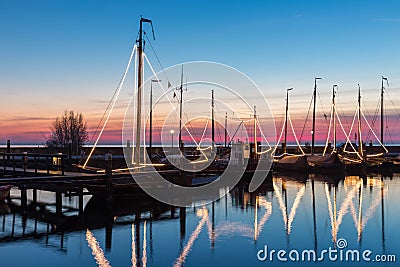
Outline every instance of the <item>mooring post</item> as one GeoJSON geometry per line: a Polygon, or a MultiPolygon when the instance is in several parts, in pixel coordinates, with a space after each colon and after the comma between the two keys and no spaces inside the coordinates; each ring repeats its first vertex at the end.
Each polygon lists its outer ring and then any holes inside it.
{"type": "Polygon", "coordinates": [[[186,234],[186,207],[181,207],[180,210],[180,238],[183,239],[184,239],[184,238],[186,234]]]}
{"type": "MultiPolygon", "coordinates": [[[[113,221],[113,217],[112,213],[113,209],[113,194],[112,173],[112,155],[113,154],[109,153],[105,155],[105,162],[106,166],[105,171],[105,175],[106,197],[106,204],[104,208],[105,208],[107,216],[107,224],[111,224],[112,226],[113,221]]],[[[111,247],[111,234],[112,228],[108,233],[106,229],[106,248],[111,247]],[[108,239],[107,237],[107,232],[109,236],[110,235],[108,239]]]]}
{"type": "Polygon", "coordinates": [[[21,219],[22,229],[22,237],[25,237],[26,228],[27,224],[27,217],[26,215],[22,215],[21,219]]]}
{"type": "Polygon", "coordinates": [[[35,176],[38,176],[38,168],[37,159],[37,155],[35,154],[34,158],[35,172],[35,176]]]}
{"type": "MultiPolygon", "coordinates": [[[[7,146],[6,153],[9,154],[11,153],[11,147],[10,140],[7,140],[7,146]]],[[[8,154],[7,156],[7,160],[10,160],[10,156],[8,154]]]]}
{"type": "Polygon", "coordinates": [[[111,251],[112,243],[112,233],[113,227],[112,222],[109,222],[105,228],[106,233],[105,234],[106,239],[105,242],[106,251],[111,251]]]}
{"type": "Polygon", "coordinates": [[[370,154],[373,154],[373,144],[371,139],[369,142],[369,146],[370,154]]]}
{"type": "Polygon", "coordinates": [[[15,236],[14,235],[15,229],[15,220],[16,214],[17,213],[13,212],[12,227],[11,233],[11,237],[15,236]]]}
{"type": "Polygon", "coordinates": [[[26,176],[26,171],[28,160],[27,152],[23,152],[23,175],[26,176]]]}
{"type": "Polygon", "coordinates": [[[7,157],[3,154],[3,173],[6,174],[6,158],[8,158],[9,157],[7,154],[7,157]]]}
{"type": "Polygon", "coordinates": [[[65,172],[64,167],[64,157],[63,153],[59,153],[60,155],[60,159],[61,169],[62,175],[63,177],[65,172]]]}
{"type": "Polygon", "coordinates": [[[60,248],[63,249],[64,245],[64,232],[62,232],[61,235],[60,248]]]}
{"type": "Polygon", "coordinates": [[[132,154],[131,141],[129,140],[127,140],[126,151],[125,156],[126,154],[128,164],[128,168],[131,163],[132,165],[132,154]]]}
{"type": "Polygon", "coordinates": [[[56,192],[56,214],[61,214],[62,212],[62,193],[58,192],[56,192]]]}
{"type": "Polygon", "coordinates": [[[25,209],[27,206],[27,189],[25,187],[21,187],[20,189],[21,193],[21,206],[23,210],[24,214],[25,213],[25,209]]]}
{"type": "Polygon", "coordinates": [[[78,203],[79,207],[79,216],[81,217],[83,213],[83,189],[82,185],[79,185],[78,194],[78,198],[79,198],[78,202],[80,203],[78,203]]]}
{"type": "Polygon", "coordinates": [[[106,182],[106,188],[107,192],[111,192],[112,190],[112,155],[113,154],[109,153],[105,155],[106,166],[105,170],[106,182]]]}
{"type": "Polygon", "coordinates": [[[12,155],[12,159],[13,173],[14,178],[16,175],[16,170],[15,161],[15,157],[16,156],[12,155]]]}
{"type": "Polygon", "coordinates": [[[37,189],[33,189],[32,194],[32,202],[35,206],[37,203],[37,189]]]}
{"type": "Polygon", "coordinates": [[[50,172],[49,167],[49,156],[46,156],[46,164],[47,174],[49,175],[50,172]]]}
{"type": "Polygon", "coordinates": [[[7,215],[3,214],[3,217],[2,230],[4,233],[5,229],[6,216],[7,215]]]}
{"type": "Polygon", "coordinates": [[[51,224],[47,223],[46,234],[46,241],[45,242],[47,246],[48,243],[49,236],[50,230],[50,225],[51,224]]]}

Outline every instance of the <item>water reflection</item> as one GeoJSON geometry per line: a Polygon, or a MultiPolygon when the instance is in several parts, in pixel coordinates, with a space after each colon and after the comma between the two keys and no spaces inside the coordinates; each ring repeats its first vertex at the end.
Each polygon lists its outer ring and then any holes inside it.
{"type": "Polygon", "coordinates": [[[273,185],[282,215],[283,221],[288,235],[290,234],[292,225],[294,219],[299,205],[304,195],[305,191],[305,187],[304,183],[296,194],[296,196],[288,216],[287,190],[286,189],[287,185],[287,181],[282,181],[282,191],[284,192],[285,196],[284,201],[281,193],[279,188],[276,184],[276,182],[273,182],[273,185]]]}
{"type": "Polygon", "coordinates": [[[95,259],[97,264],[101,267],[110,267],[110,265],[109,261],[105,258],[104,253],[99,244],[97,240],[93,235],[91,231],[87,230],[86,233],[86,238],[88,245],[91,249],[92,251],[92,255],[93,255],[95,259]]]}
{"type": "Polygon", "coordinates": [[[67,207],[63,207],[63,214],[57,214],[47,205],[21,207],[18,198],[8,203],[3,203],[0,207],[2,225],[0,235],[0,257],[5,248],[11,247],[15,253],[30,251],[28,258],[33,262],[34,257],[44,249],[55,248],[58,253],[56,258],[62,258],[65,266],[71,265],[74,260],[74,248],[80,248],[79,261],[84,266],[117,266],[124,265],[128,262],[133,266],[160,266],[171,265],[175,266],[232,265],[263,265],[255,259],[255,252],[265,244],[274,249],[289,249],[293,248],[314,249],[325,249],[329,246],[335,246],[337,241],[343,237],[347,239],[351,247],[368,249],[382,253],[399,251],[398,240],[400,232],[396,226],[398,222],[398,196],[400,192],[400,184],[398,175],[388,179],[382,176],[372,176],[361,178],[357,176],[325,176],[295,177],[287,175],[274,176],[273,181],[264,183],[256,192],[248,193],[248,183],[242,182],[221,199],[213,203],[199,207],[177,208],[160,203],[146,196],[117,196],[108,204],[104,196],[94,196],[86,204],[83,216],[67,215],[67,207]],[[74,238],[81,233],[85,235],[84,239],[74,238]],[[386,226],[390,231],[391,235],[385,236],[386,226]],[[41,244],[31,247],[31,243],[41,244]]]}
{"type": "Polygon", "coordinates": [[[208,210],[203,207],[202,209],[197,210],[197,214],[196,212],[197,217],[201,217],[201,219],[196,228],[192,233],[187,243],[183,249],[181,253],[174,263],[174,267],[177,267],[182,266],[186,259],[195,241],[198,237],[204,225],[208,220],[209,219],[208,214],[208,210]]]}

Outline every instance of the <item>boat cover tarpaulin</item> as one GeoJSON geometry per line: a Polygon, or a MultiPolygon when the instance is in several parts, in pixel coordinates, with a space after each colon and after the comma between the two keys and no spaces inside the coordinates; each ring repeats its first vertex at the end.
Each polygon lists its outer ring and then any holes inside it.
{"type": "Polygon", "coordinates": [[[318,164],[332,164],[336,163],[338,158],[336,153],[332,153],[334,154],[318,155],[309,155],[308,154],[307,159],[309,163],[318,164]]]}
{"type": "Polygon", "coordinates": [[[308,164],[307,159],[305,155],[286,155],[281,158],[277,159],[275,159],[274,164],[274,169],[277,170],[298,171],[304,171],[308,169],[308,164]]]}

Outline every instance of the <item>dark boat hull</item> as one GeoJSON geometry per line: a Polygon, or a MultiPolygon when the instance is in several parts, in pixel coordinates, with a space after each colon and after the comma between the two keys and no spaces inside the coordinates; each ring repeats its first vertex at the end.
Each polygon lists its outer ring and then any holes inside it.
{"type": "Polygon", "coordinates": [[[277,172],[284,172],[288,171],[293,172],[301,172],[308,173],[309,169],[309,167],[307,159],[305,155],[299,156],[292,156],[286,155],[282,157],[274,160],[273,166],[273,170],[277,172]]]}

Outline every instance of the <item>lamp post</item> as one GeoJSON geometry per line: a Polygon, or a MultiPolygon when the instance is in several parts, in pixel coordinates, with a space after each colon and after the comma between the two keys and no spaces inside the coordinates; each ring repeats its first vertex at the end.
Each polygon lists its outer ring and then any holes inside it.
{"type": "Polygon", "coordinates": [[[171,146],[173,149],[173,138],[174,130],[170,130],[171,136],[171,146]]]}

